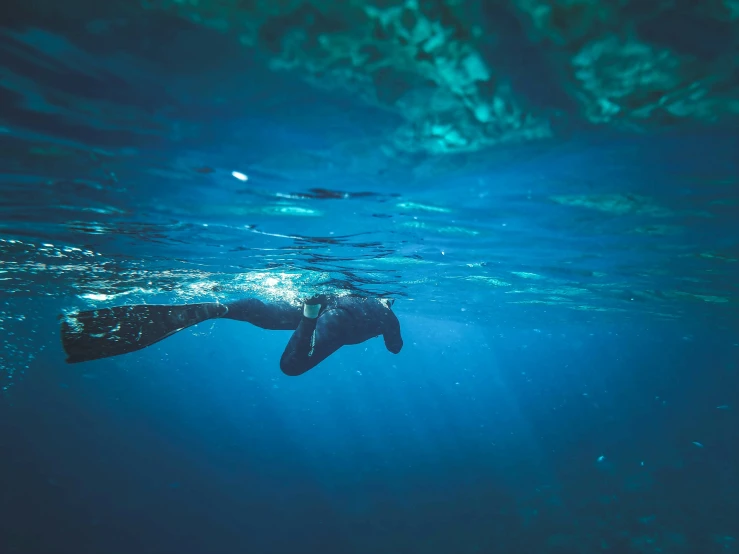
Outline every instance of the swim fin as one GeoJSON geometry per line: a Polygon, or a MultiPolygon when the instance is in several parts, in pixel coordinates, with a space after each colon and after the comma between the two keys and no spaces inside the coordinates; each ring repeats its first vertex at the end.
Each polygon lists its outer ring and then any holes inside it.
{"type": "Polygon", "coordinates": [[[62,345],[67,355],[66,363],[75,363],[115,356],[139,350],[151,345],[181,330],[206,320],[224,316],[228,311],[227,307],[218,303],[201,303],[185,305],[140,305],[122,306],[85,311],[64,316],[61,326],[62,345]]]}

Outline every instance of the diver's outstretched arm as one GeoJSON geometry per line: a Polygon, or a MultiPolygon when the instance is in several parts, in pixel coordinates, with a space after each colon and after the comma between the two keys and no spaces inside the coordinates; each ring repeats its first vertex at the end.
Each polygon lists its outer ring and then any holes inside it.
{"type": "MultiPolygon", "coordinates": [[[[303,315],[297,328],[291,337],[282,355],[280,362],[280,367],[283,373],[289,376],[298,376],[313,368],[344,345],[341,340],[342,332],[342,326],[340,310],[327,310],[323,312],[319,316],[311,314],[310,304],[306,303],[303,315]]],[[[319,313],[317,308],[313,314],[319,313]]]]}

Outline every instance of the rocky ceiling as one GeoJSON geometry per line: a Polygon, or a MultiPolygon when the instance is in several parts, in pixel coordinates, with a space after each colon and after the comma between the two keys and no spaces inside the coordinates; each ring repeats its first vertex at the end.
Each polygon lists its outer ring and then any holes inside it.
{"type": "Polygon", "coordinates": [[[487,146],[543,139],[554,136],[563,125],[609,126],[636,131],[681,124],[727,121],[739,114],[739,0],[603,0],[503,0],[499,1],[439,0],[373,1],[343,0],[157,0],[146,3],[151,9],[172,11],[192,22],[230,34],[247,48],[256,48],[276,71],[295,72],[317,88],[347,91],[369,103],[399,114],[404,122],[394,131],[392,141],[397,151],[433,153],[475,151],[487,146]]]}

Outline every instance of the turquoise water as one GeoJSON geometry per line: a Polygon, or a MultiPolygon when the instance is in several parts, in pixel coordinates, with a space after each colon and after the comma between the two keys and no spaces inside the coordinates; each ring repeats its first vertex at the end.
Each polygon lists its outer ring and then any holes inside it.
{"type": "Polygon", "coordinates": [[[12,4],[0,38],[0,331],[0,407],[3,483],[0,548],[11,553],[533,552],[736,552],[738,539],[739,229],[737,22],[734,4],[603,5],[525,2],[386,5],[206,2],[12,4]],[[283,376],[277,364],[290,332],[262,330],[236,321],[206,321],[141,351],[78,365],[65,365],[57,319],[76,311],[128,304],[228,301],[245,296],[296,302],[317,293],[392,296],[406,346],[396,357],[378,340],[344,348],[299,379],[283,376]]]}

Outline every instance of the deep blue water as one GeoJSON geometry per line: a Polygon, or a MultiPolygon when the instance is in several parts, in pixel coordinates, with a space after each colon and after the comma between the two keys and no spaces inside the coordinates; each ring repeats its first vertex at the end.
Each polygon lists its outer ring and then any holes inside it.
{"type": "MultiPolygon", "coordinates": [[[[394,141],[404,115],[348,92],[317,85],[298,71],[277,71],[264,50],[243,47],[234,36],[133,4],[73,4],[62,12],[44,1],[36,7],[13,3],[0,38],[0,471],[0,552],[31,554],[288,553],[721,553],[739,550],[739,178],[736,112],[716,110],[715,117],[637,128],[591,124],[548,46],[534,43],[509,8],[484,9],[482,52],[509,80],[530,113],[551,120],[552,136],[458,152],[402,151],[394,141]],[[286,377],[277,364],[291,332],[267,331],[236,321],[207,321],[136,353],[75,365],[64,364],[58,317],[81,310],[125,304],[225,301],[244,296],[299,301],[317,292],[392,296],[406,345],[398,356],[387,352],[381,339],[343,348],[302,377],[286,377]]],[[[650,18],[636,16],[638,36],[679,53],[690,52],[717,71],[735,62],[736,24],[705,27],[713,40],[676,40],[650,18]]],[[[669,11],[663,21],[684,34],[685,16],[669,11]]],[[[399,93],[392,79],[382,89],[387,98],[399,93]]]]}

